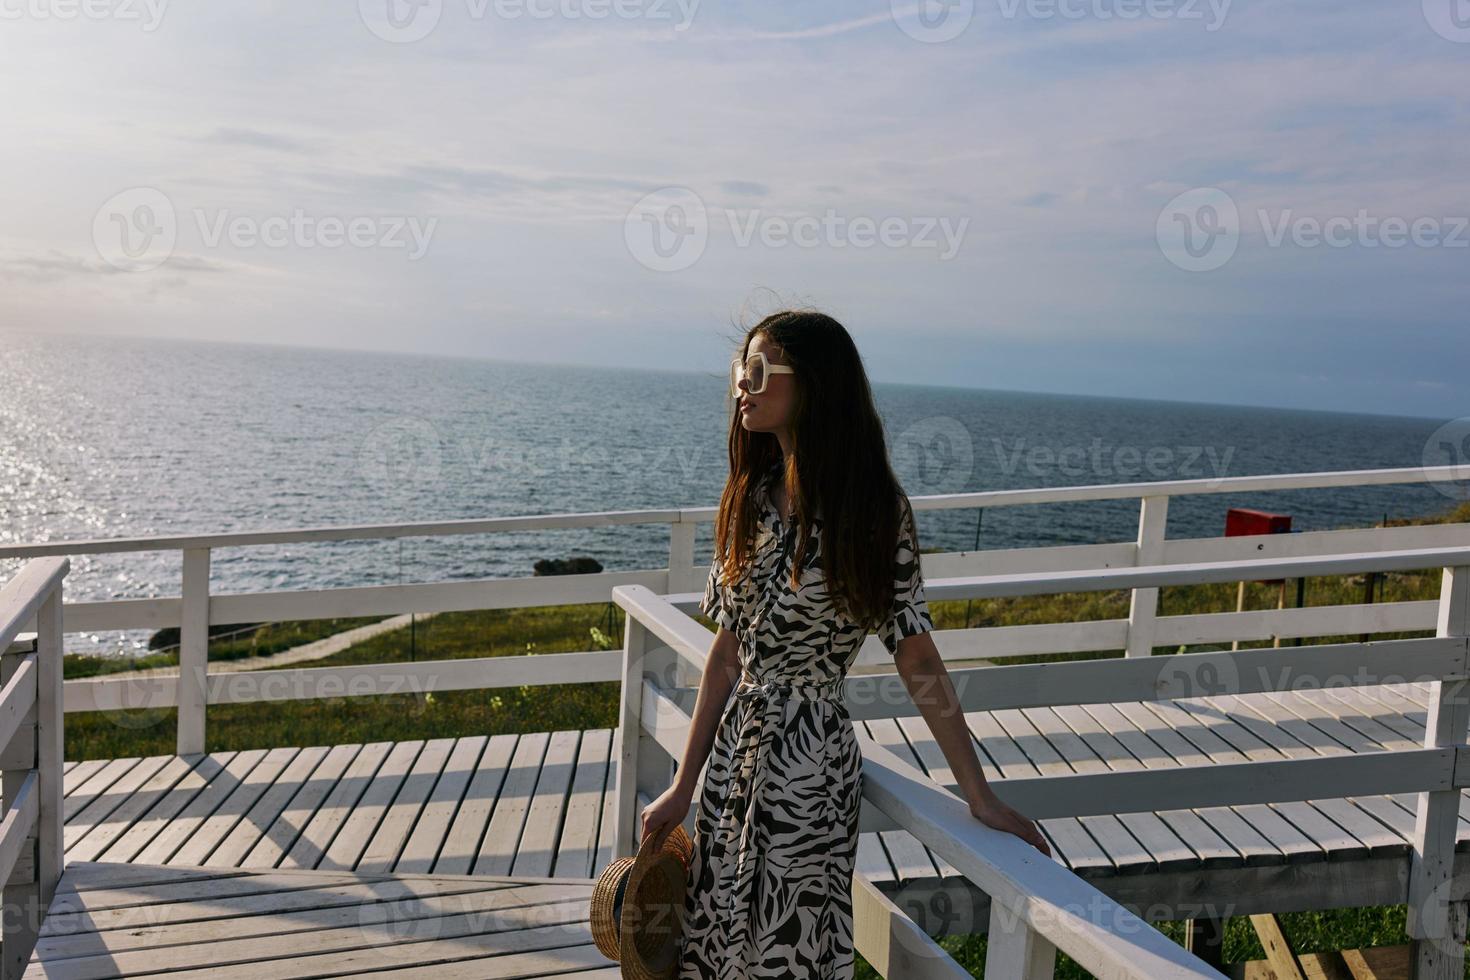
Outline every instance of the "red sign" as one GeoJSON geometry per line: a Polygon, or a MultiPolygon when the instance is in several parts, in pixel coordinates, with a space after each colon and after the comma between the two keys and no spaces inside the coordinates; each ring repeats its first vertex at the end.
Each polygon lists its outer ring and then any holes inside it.
{"type": "MultiPolygon", "coordinates": [[[[1291,532],[1291,515],[1275,514],[1257,510],[1241,508],[1228,508],[1226,516],[1225,536],[1253,535],[1291,532]]],[[[1259,580],[1261,584],[1277,584],[1282,580],[1259,580]]]]}

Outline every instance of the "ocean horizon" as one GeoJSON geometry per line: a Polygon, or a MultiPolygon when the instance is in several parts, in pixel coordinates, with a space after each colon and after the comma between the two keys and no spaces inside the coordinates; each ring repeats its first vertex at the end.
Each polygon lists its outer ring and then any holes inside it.
{"type": "MultiPolygon", "coordinates": [[[[715,505],[727,471],[725,365],[687,372],[171,339],[16,333],[0,373],[0,482],[5,490],[0,538],[5,544],[560,513],[715,505]]],[[[873,382],[895,470],[910,496],[974,491],[1426,465],[1443,419],[873,382]]],[[[537,559],[590,555],[610,571],[666,565],[667,527],[651,524],[453,537],[219,549],[213,554],[211,580],[215,594],[530,575],[537,559]]],[[[1443,512],[1456,504],[1456,488],[1407,485],[1181,497],[1170,502],[1169,537],[1218,536],[1228,507],[1248,506],[1291,514],[1295,530],[1329,529],[1443,512]]],[[[989,509],[981,518],[980,549],[1131,540],[1137,532],[1136,500],[989,509]]],[[[93,600],[178,594],[180,570],[176,552],[74,556],[67,598],[93,600]]],[[[918,514],[921,546],[956,551],[977,546],[974,508],[918,514]]],[[[142,632],[128,637],[68,637],[73,651],[137,649],[142,632]]],[[[711,554],[711,528],[704,525],[695,546],[698,561],[711,554]]],[[[0,558],[7,577],[23,562],[0,558]]]]}

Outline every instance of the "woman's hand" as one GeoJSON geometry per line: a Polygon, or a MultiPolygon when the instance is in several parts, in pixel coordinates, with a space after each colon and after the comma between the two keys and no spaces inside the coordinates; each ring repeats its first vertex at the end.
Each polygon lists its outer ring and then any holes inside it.
{"type": "Polygon", "coordinates": [[[983,799],[970,805],[970,812],[979,820],[994,829],[1010,833],[1033,845],[1050,858],[1051,852],[1048,844],[1034,821],[1026,817],[1007,805],[992,794],[987,794],[983,799]]]}
{"type": "Polygon", "coordinates": [[[646,807],[642,815],[642,827],[640,839],[652,833],[657,835],[655,846],[661,846],[668,834],[687,817],[692,801],[691,795],[676,784],[668,789],[646,807]]]}

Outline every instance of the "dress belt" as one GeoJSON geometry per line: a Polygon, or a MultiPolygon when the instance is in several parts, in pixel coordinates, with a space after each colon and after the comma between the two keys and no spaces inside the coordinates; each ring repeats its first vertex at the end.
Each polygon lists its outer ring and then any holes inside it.
{"type": "Polygon", "coordinates": [[[832,681],[798,681],[775,679],[758,682],[750,673],[743,673],[733,693],[741,700],[772,696],[791,697],[803,700],[842,700],[845,684],[843,679],[832,681]]]}

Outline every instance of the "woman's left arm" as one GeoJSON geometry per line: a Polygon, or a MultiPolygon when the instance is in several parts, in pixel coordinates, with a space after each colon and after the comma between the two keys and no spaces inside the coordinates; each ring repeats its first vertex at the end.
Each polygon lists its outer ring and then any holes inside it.
{"type": "Polygon", "coordinates": [[[990,827],[1016,835],[1050,856],[1050,847],[1034,822],[1000,800],[990,786],[981,768],[967,724],[945,664],[933,641],[932,634],[928,631],[898,639],[895,664],[915,705],[919,708],[956,778],[962,798],[967,800],[971,814],[990,827]]]}

